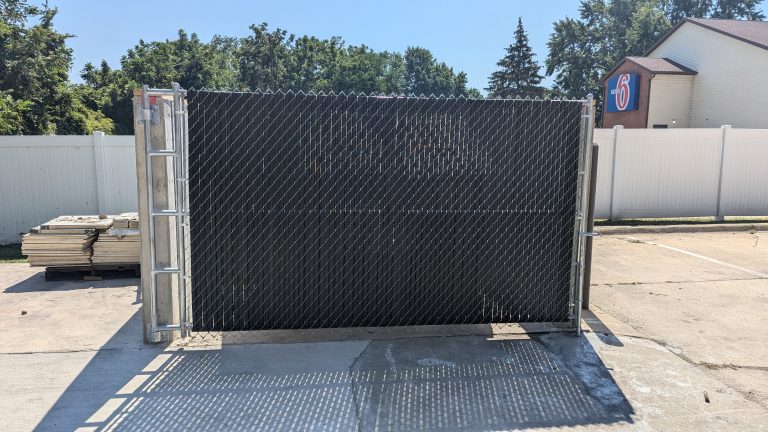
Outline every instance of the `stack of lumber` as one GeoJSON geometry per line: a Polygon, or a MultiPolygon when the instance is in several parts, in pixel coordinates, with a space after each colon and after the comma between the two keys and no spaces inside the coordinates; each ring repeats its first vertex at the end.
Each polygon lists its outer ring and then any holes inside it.
{"type": "Polygon", "coordinates": [[[113,222],[110,228],[99,231],[98,239],[93,246],[93,253],[92,260],[93,264],[106,265],[115,265],[138,264],[140,259],[140,249],[139,222],[137,213],[125,213],[120,215],[111,217],[113,222]]]}
{"type": "Polygon", "coordinates": [[[112,224],[112,219],[96,216],[61,216],[34,228],[22,238],[22,254],[27,255],[30,266],[75,266],[90,265],[92,246],[97,238],[99,229],[108,229],[112,224]]]}

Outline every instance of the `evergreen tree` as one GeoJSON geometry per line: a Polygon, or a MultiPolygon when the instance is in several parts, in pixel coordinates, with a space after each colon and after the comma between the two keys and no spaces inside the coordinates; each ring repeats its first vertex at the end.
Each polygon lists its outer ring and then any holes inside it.
{"type": "Polygon", "coordinates": [[[490,97],[499,97],[503,98],[516,96],[525,97],[532,97],[543,96],[544,90],[539,85],[543,77],[539,74],[540,67],[534,59],[534,54],[529,44],[527,33],[523,26],[521,17],[519,18],[517,28],[515,32],[515,43],[506,48],[506,55],[497,64],[500,68],[489,77],[489,85],[487,89],[490,97]]]}

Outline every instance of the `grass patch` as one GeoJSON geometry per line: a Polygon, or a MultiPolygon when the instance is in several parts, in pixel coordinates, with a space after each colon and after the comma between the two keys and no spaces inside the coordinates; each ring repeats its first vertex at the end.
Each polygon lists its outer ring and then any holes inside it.
{"type": "Polygon", "coordinates": [[[0,244],[0,264],[7,263],[19,263],[28,262],[25,256],[21,254],[21,243],[12,243],[10,244],[0,244]]]}

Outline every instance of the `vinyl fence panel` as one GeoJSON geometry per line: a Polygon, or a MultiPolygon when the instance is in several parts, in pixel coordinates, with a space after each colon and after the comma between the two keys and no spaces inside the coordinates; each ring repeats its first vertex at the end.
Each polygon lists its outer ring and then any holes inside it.
{"type": "MultiPolygon", "coordinates": [[[[718,206],[721,216],[768,216],[768,129],[713,128],[709,129],[625,129],[618,126],[613,129],[595,129],[594,142],[600,146],[595,210],[597,218],[613,218],[718,216],[718,206]],[[617,155],[614,164],[614,148],[617,155]]],[[[0,243],[17,242],[28,229],[61,214],[118,213],[137,210],[137,194],[134,137],[97,134],[84,136],[0,136],[0,243]]]]}
{"type": "Polygon", "coordinates": [[[595,218],[610,218],[611,194],[611,189],[613,174],[613,159],[614,139],[615,129],[595,129],[593,136],[593,143],[600,145],[599,153],[595,203],[595,218]]]}
{"type": "Polygon", "coordinates": [[[621,140],[614,155],[617,167],[614,189],[614,218],[643,217],[709,216],[717,211],[717,189],[720,154],[720,136],[709,130],[682,129],[626,129],[621,132],[621,140]]]}
{"type": "Polygon", "coordinates": [[[56,216],[67,214],[73,215],[105,213],[112,214],[137,210],[137,197],[134,141],[133,136],[108,136],[97,132],[91,136],[0,136],[0,243],[20,242],[20,234],[56,216]]]}
{"type": "Polygon", "coordinates": [[[725,133],[721,210],[726,215],[759,216],[768,215],[768,129],[741,129],[729,128],[725,133]]]}
{"type": "Polygon", "coordinates": [[[619,126],[613,129],[599,129],[594,132],[595,142],[600,146],[595,217],[615,219],[714,216],[751,216],[768,215],[768,151],[768,129],[735,129],[728,126],[708,129],[626,129],[619,126]]]}

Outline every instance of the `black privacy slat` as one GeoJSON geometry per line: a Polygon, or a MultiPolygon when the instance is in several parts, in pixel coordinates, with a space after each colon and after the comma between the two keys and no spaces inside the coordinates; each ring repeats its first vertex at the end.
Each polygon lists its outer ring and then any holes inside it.
{"type": "Polygon", "coordinates": [[[440,324],[567,321],[568,311],[582,103],[575,101],[490,100],[188,91],[193,330],[205,331],[440,324]]]}

